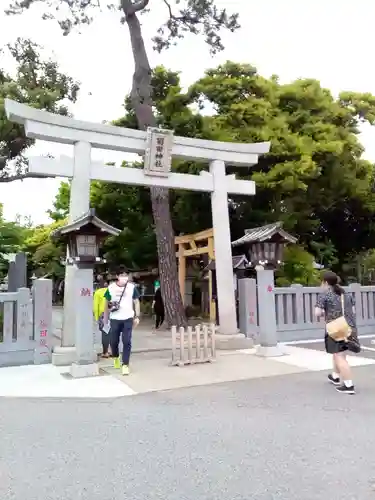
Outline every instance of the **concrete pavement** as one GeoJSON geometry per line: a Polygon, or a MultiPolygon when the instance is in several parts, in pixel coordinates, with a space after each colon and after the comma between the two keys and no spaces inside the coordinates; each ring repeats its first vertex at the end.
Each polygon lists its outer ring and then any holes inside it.
{"type": "Polygon", "coordinates": [[[36,400],[0,399],[1,420],[0,493],[1,500],[113,500],[117,498],[133,500],[323,500],[373,500],[375,493],[375,470],[373,456],[375,441],[373,426],[375,410],[374,385],[374,366],[354,368],[359,392],[355,397],[339,394],[325,382],[325,373],[310,372],[141,395],[113,400],[36,400]]]}
{"type": "MultiPolygon", "coordinates": [[[[367,335],[365,336],[361,336],[360,339],[362,350],[360,356],[363,358],[375,360],[375,342],[374,335],[367,335]]],[[[312,340],[308,342],[304,341],[295,342],[288,345],[294,345],[300,348],[316,351],[325,351],[325,346],[323,341],[319,340],[312,340]]]]}
{"type": "Polygon", "coordinates": [[[253,352],[224,351],[217,354],[217,359],[215,363],[199,364],[182,367],[169,367],[170,357],[170,352],[163,357],[155,356],[133,355],[131,361],[131,373],[129,377],[123,377],[120,371],[113,368],[112,360],[103,360],[100,364],[102,370],[124,383],[136,393],[140,393],[174,389],[213,384],[232,381],[275,376],[301,372],[308,369],[288,364],[281,364],[270,359],[266,359],[255,356],[253,352]]]}
{"type": "Polygon", "coordinates": [[[100,376],[82,379],[72,379],[69,374],[69,367],[57,367],[50,365],[12,367],[0,369],[0,397],[34,397],[47,398],[51,397],[78,398],[104,398],[128,396],[140,393],[203,385],[207,385],[236,380],[274,376],[304,371],[306,368],[285,364],[276,363],[272,360],[267,360],[244,353],[231,351],[219,355],[217,362],[211,364],[197,365],[182,367],[170,367],[170,353],[160,353],[136,354],[132,356],[131,365],[131,375],[127,377],[122,376],[120,370],[114,370],[112,360],[101,360],[100,365],[100,376]]]}
{"type": "MultiPolygon", "coordinates": [[[[150,318],[144,318],[139,325],[133,332],[133,352],[165,351],[171,349],[171,332],[164,330],[158,331],[156,335],[153,332],[153,323],[150,318]]],[[[52,338],[53,345],[60,345],[59,341],[61,338],[63,319],[63,307],[54,307],[53,310],[53,340],[52,338]]],[[[96,325],[93,321],[93,331],[96,331],[96,325]]],[[[99,333],[96,338],[101,342],[99,333]]]]}
{"type": "Polygon", "coordinates": [[[128,386],[118,379],[110,376],[102,376],[80,379],[73,379],[69,373],[69,367],[56,367],[50,364],[35,366],[4,367],[0,369],[0,397],[39,398],[112,398],[132,395],[136,393],[128,386]]]}
{"type": "MultiPolygon", "coordinates": [[[[119,371],[113,368],[112,360],[103,360],[100,364],[103,370],[124,383],[136,393],[148,392],[173,389],[249,379],[278,376],[307,371],[322,371],[329,370],[332,365],[332,357],[324,352],[297,346],[285,345],[281,347],[285,355],[273,358],[263,358],[256,355],[256,349],[249,349],[237,351],[217,351],[217,362],[203,365],[195,365],[183,367],[169,367],[170,355],[169,351],[163,354],[133,355],[131,362],[131,375],[124,378],[119,371]]],[[[375,359],[356,355],[347,357],[351,367],[371,365],[375,365],[375,359]]]]}
{"type": "MultiPolygon", "coordinates": [[[[322,371],[329,370],[331,366],[331,356],[322,351],[286,345],[282,347],[286,355],[274,358],[264,358],[256,356],[255,349],[236,351],[219,351],[216,362],[182,367],[170,367],[170,352],[153,352],[133,354],[131,361],[131,374],[127,377],[122,376],[120,370],[115,370],[110,359],[100,361],[101,374],[99,377],[84,379],[72,379],[69,374],[69,367],[56,367],[49,365],[0,368],[0,396],[23,397],[38,397],[42,398],[57,397],[105,398],[127,396],[135,394],[214,384],[239,380],[257,379],[311,371],[322,371]]],[[[358,366],[375,365],[375,359],[358,356],[349,356],[349,363],[354,367],[358,366]]]]}

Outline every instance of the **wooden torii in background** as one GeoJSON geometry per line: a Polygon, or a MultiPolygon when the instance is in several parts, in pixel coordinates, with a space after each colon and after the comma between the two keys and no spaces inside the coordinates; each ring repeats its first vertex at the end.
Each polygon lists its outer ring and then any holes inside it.
{"type": "MultiPolygon", "coordinates": [[[[213,228],[211,228],[197,233],[179,236],[175,237],[175,243],[177,247],[176,257],[178,257],[178,262],[179,284],[182,297],[185,302],[186,265],[186,259],[189,257],[195,257],[204,255],[208,255],[208,262],[215,260],[214,245],[214,233],[213,228]]],[[[213,295],[213,273],[210,269],[208,273],[209,281],[209,306],[210,322],[216,322],[216,304],[213,295]]]]}

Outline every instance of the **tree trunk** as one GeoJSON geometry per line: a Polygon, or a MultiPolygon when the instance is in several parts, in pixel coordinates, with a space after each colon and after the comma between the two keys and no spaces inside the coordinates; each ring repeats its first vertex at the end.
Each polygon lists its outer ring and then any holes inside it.
{"type": "MultiPolygon", "coordinates": [[[[152,187],[150,189],[157,244],[161,290],[166,316],[166,320],[169,326],[186,326],[186,318],[178,280],[178,273],[175,252],[174,235],[170,212],[169,193],[168,188],[152,187]]],[[[153,110],[151,78],[152,74],[143,40],[140,24],[134,9],[130,2],[123,1],[123,7],[130,34],[132,48],[135,66],[131,95],[131,99],[140,129],[146,130],[148,126],[157,126],[153,110]]]]}

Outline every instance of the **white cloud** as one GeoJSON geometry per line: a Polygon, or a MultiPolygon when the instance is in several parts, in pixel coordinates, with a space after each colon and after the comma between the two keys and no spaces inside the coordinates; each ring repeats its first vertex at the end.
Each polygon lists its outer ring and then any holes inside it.
{"type": "MultiPolygon", "coordinates": [[[[186,86],[201,76],[205,69],[215,66],[229,59],[254,64],[263,75],[279,74],[281,81],[289,81],[301,77],[314,77],[337,94],[341,89],[375,92],[375,69],[366,55],[373,44],[372,28],[375,11],[375,4],[367,0],[307,0],[230,0],[231,10],[239,12],[242,29],[234,34],[225,34],[224,39],[226,48],[223,53],[211,58],[200,37],[190,37],[171,50],[160,55],[154,52],[149,45],[152,66],[161,63],[172,69],[181,71],[182,81],[186,86]]],[[[92,25],[82,30],[82,34],[73,34],[64,38],[53,22],[42,22],[37,11],[19,17],[5,18],[4,14],[0,13],[0,46],[13,40],[18,36],[29,37],[46,48],[47,53],[54,53],[63,70],[82,82],[82,89],[79,101],[72,110],[77,118],[100,122],[121,116],[123,100],[131,85],[133,63],[126,26],[120,25],[118,14],[109,12],[98,16],[92,25]]],[[[45,211],[50,207],[59,183],[57,180],[30,180],[0,185],[0,200],[4,205],[5,216],[11,220],[18,213],[31,216],[36,223],[47,221],[45,211]]],[[[153,33],[163,17],[163,9],[160,3],[160,8],[142,17],[144,33],[153,33]]],[[[362,139],[366,148],[366,156],[375,160],[375,131],[366,126],[362,139]]],[[[61,147],[37,143],[33,152],[60,151],[61,147]]],[[[104,160],[119,159],[119,155],[99,151],[95,156],[104,160]]],[[[220,0],[220,4],[228,6],[228,1],[220,0]]]]}

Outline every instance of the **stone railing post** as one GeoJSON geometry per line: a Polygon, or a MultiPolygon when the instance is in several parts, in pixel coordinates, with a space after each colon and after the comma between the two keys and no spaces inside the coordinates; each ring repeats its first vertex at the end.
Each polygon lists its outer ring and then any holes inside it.
{"type": "Polygon", "coordinates": [[[355,305],[356,317],[357,326],[361,325],[364,321],[363,314],[361,285],[358,283],[353,283],[349,285],[348,290],[349,292],[354,294],[355,305]]]}
{"type": "Polygon", "coordinates": [[[258,324],[257,301],[257,289],[256,280],[252,278],[244,278],[239,280],[238,281],[239,311],[239,322],[240,332],[246,335],[246,337],[250,337],[254,339],[258,333],[258,324]]]}
{"type": "Polygon", "coordinates": [[[270,357],[281,356],[283,353],[278,345],[275,298],[274,281],[274,271],[271,269],[265,269],[262,265],[256,266],[257,274],[258,307],[259,315],[259,339],[260,345],[257,352],[258,356],[270,357]]]}
{"type": "Polygon", "coordinates": [[[27,288],[19,288],[17,292],[17,328],[16,332],[17,338],[17,342],[24,343],[30,343],[30,329],[29,312],[30,290],[27,288]]]}
{"type": "Polygon", "coordinates": [[[33,317],[34,339],[36,346],[34,352],[34,364],[43,364],[51,362],[52,322],[52,280],[48,279],[35,279],[33,285],[32,291],[33,303],[33,317]]]}
{"type": "Polygon", "coordinates": [[[297,323],[302,329],[305,322],[304,305],[304,301],[303,292],[304,288],[303,285],[299,284],[292,284],[291,287],[295,293],[296,320],[297,323]]]}

